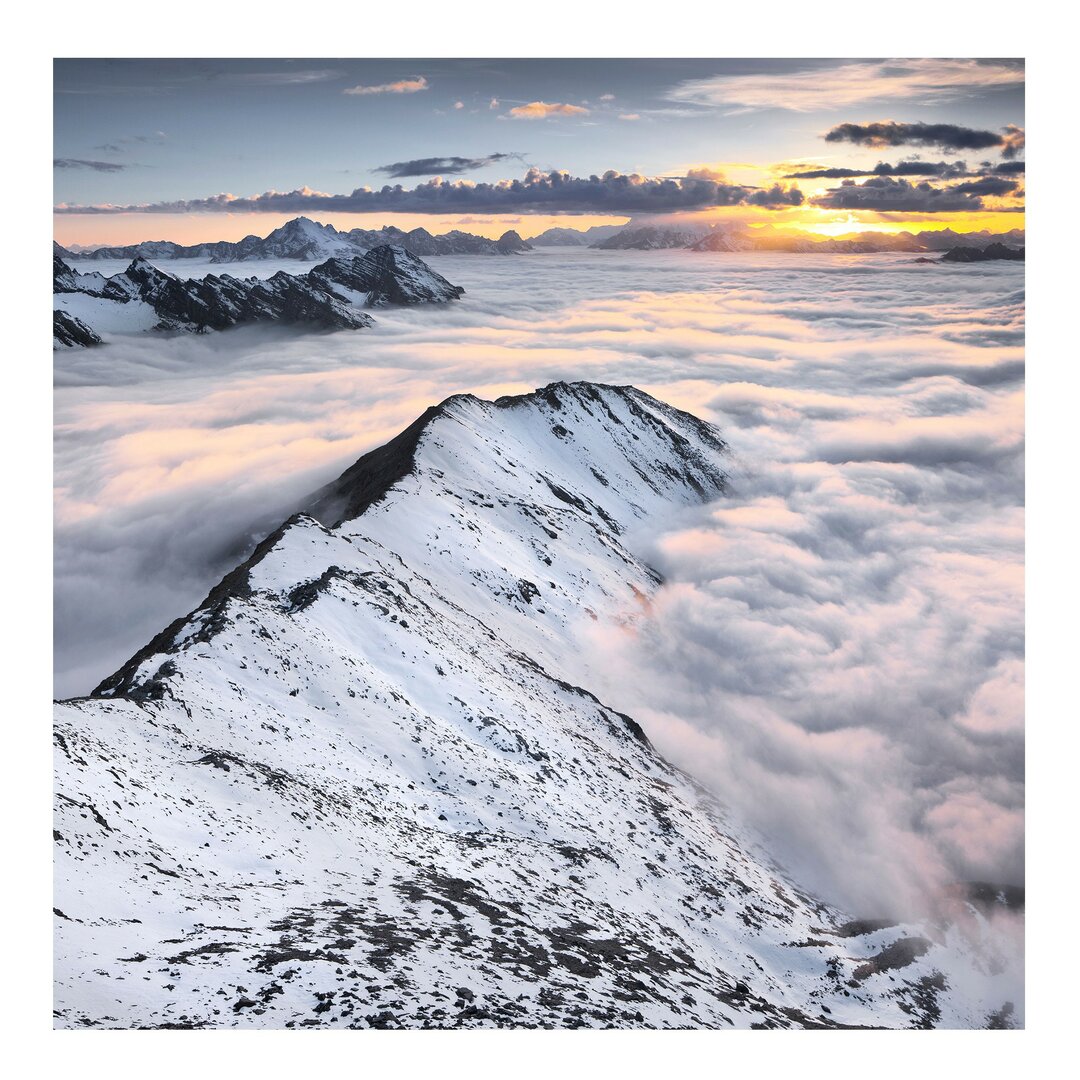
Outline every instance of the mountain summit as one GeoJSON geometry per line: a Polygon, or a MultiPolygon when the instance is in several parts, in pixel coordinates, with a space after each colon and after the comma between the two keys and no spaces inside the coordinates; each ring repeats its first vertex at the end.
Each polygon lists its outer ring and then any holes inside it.
{"type": "Polygon", "coordinates": [[[1003,984],[981,939],[978,911],[926,933],[884,923],[853,923],[791,882],[692,779],[663,759],[636,722],[590,693],[580,646],[585,627],[623,620],[658,588],[658,576],[626,546],[631,529],[724,493],[729,451],[716,429],[631,387],[556,382],[532,393],[487,401],[461,394],[431,408],[391,442],[365,455],[268,537],[189,614],[173,623],[89,696],[56,707],[56,1013],[59,1026],[694,1027],[977,1026],[1004,1012],[1003,984]]]}

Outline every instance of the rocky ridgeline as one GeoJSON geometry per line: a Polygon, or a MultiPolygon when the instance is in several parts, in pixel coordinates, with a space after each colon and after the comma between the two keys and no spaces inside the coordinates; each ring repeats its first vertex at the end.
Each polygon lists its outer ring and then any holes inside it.
{"type": "Polygon", "coordinates": [[[54,348],[65,348],[96,344],[103,340],[94,326],[95,316],[114,326],[119,310],[133,329],[200,332],[225,329],[243,324],[266,322],[326,329],[360,329],[374,323],[365,308],[401,304],[438,303],[459,299],[465,290],[452,284],[411,253],[397,246],[383,245],[358,256],[330,259],[300,276],[280,271],[268,278],[239,278],[226,274],[186,279],[167,273],[144,258],[135,258],[123,272],[107,278],[97,273],[81,274],[54,253],[54,348]]]}

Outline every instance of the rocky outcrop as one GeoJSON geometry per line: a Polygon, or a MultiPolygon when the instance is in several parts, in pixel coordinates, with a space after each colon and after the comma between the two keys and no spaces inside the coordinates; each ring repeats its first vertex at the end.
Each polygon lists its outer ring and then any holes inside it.
{"type": "Polygon", "coordinates": [[[88,347],[100,344],[102,340],[100,336],[75,315],[63,310],[54,310],[54,348],[88,347]]]}
{"type": "Polygon", "coordinates": [[[1025,261],[1025,248],[1015,249],[999,243],[992,243],[984,248],[966,247],[955,247],[944,253],[939,261],[966,263],[1000,260],[1011,261],[1025,261]]]}

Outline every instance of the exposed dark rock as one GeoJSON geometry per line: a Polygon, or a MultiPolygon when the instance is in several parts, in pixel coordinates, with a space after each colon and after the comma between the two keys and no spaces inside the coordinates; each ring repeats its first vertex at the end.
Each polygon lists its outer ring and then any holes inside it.
{"type": "Polygon", "coordinates": [[[1015,261],[1025,261],[1025,248],[1012,248],[1000,243],[992,243],[983,248],[963,246],[950,249],[941,258],[941,262],[959,262],[963,263],[1002,260],[1015,261]]]}
{"type": "Polygon", "coordinates": [[[55,309],[54,314],[54,347],[89,347],[101,344],[102,339],[94,330],[77,317],[62,309],[55,309]]]}

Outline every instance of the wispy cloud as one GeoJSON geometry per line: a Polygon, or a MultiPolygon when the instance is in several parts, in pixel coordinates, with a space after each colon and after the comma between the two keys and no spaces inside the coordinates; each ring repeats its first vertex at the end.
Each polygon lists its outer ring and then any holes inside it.
{"type": "Polygon", "coordinates": [[[432,157],[402,161],[376,167],[373,171],[385,174],[392,178],[399,178],[444,175],[455,175],[477,170],[504,160],[522,160],[522,155],[518,153],[496,153],[484,157],[476,158],[457,156],[432,157]]]}
{"type": "Polygon", "coordinates": [[[421,75],[408,79],[404,79],[388,83],[373,85],[359,85],[342,90],[343,94],[363,96],[386,94],[410,94],[430,89],[425,77],[421,75]]]}
{"type": "Polygon", "coordinates": [[[145,145],[150,144],[161,144],[169,141],[165,131],[156,131],[150,134],[136,134],[117,137],[111,141],[94,147],[94,149],[109,153],[126,153],[131,144],[145,145]]]}
{"type": "Polygon", "coordinates": [[[718,76],[684,81],[668,91],[667,97],[674,101],[713,107],[739,106],[756,109],[772,108],[806,112],[833,111],[861,105],[870,100],[917,100],[929,103],[951,100],[975,90],[986,90],[1023,84],[1025,75],[1021,61],[981,62],[977,60],[921,59],[844,63],[834,67],[813,67],[790,73],[778,73],[718,76]]]}
{"type": "Polygon", "coordinates": [[[563,103],[548,103],[541,101],[535,101],[509,109],[509,114],[512,118],[528,120],[567,116],[581,116],[588,115],[590,110],[584,107],[563,103]]]}
{"type": "Polygon", "coordinates": [[[343,72],[333,69],[304,69],[300,70],[292,70],[257,72],[229,72],[213,75],[212,80],[254,85],[302,85],[327,81],[341,76],[343,72]]]}
{"type": "Polygon", "coordinates": [[[130,167],[130,165],[104,161],[72,158],[53,158],[53,167],[61,169],[86,169],[94,171],[111,173],[121,171],[130,167]]]}

